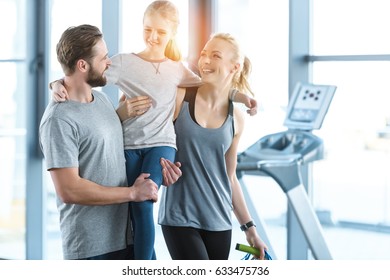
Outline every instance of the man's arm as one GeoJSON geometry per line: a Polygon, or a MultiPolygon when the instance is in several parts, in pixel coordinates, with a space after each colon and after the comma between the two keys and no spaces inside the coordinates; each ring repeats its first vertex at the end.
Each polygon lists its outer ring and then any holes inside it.
{"type": "Polygon", "coordinates": [[[148,179],[149,174],[141,174],[137,179],[132,187],[114,187],[102,186],[93,182],[80,177],[78,168],[59,168],[57,169],[51,169],[50,172],[57,194],[64,203],[71,204],[94,205],[104,205],[122,203],[133,201],[141,201],[150,200],[157,201],[158,193],[158,189],[156,184],[152,180],[148,179]]]}
{"type": "Polygon", "coordinates": [[[161,157],[160,163],[162,167],[163,179],[163,185],[168,186],[169,186],[175,183],[182,175],[182,171],[180,170],[181,164],[180,162],[176,162],[174,163],[166,159],[162,158],[161,157]]]}

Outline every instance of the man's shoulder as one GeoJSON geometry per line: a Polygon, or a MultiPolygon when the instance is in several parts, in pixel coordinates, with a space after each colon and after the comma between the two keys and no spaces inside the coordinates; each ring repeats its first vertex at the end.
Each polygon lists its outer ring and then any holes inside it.
{"type": "Polygon", "coordinates": [[[92,92],[95,97],[104,98],[102,99],[107,99],[107,95],[101,91],[94,89],[93,88],[92,92]]]}
{"type": "Polygon", "coordinates": [[[69,107],[67,103],[68,102],[63,102],[59,103],[57,102],[51,101],[46,108],[44,113],[41,119],[40,126],[41,130],[44,125],[50,123],[53,121],[64,121],[68,122],[71,118],[72,112],[68,109],[69,107]]]}
{"type": "Polygon", "coordinates": [[[68,102],[60,102],[50,101],[50,102],[47,106],[44,112],[42,119],[47,119],[52,117],[59,116],[63,115],[66,110],[64,110],[65,104],[68,102]]]}
{"type": "Polygon", "coordinates": [[[110,106],[112,106],[112,103],[108,96],[104,92],[93,89],[92,94],[93,92],[93,94],[96,99],[101,101],[105,103],[110,106]]]}

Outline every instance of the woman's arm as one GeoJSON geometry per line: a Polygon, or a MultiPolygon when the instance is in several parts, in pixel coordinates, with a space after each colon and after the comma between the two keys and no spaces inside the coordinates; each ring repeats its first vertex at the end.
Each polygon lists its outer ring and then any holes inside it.
{"type": "MultiPolygon", "coordinates": [[[[240,111],[235,108],[234,113],[235,133],[232,144],[229,149],[225,157],[228,175],[230,179],[232,190],[233,210],[236,217],[240,225],[244,225],[253,220],[248,210],[241,187],[236,175],[237,158],[238,144],[243,131],[244,123],[244,117],[240,111]]],[[[264,250],[267,250],[267,247],[261,239],[258,234],[256,230],[255,226],[251,226],[244,231],[246,235],[247,242],[252,246],[258,248],[260,251],[260,256],[256,256],[261,259],[264,259],[264,250]]]]}

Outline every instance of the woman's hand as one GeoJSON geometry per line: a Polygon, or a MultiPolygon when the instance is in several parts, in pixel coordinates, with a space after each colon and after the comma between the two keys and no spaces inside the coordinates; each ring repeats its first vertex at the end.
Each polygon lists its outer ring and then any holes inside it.
{"type": "Polygon", "coordinates": [[[251,227],[245,231],[246,237],[248,244],[253,247],[258,248],[260,252],[260,256],[254,256],[258,259],[263,260],[265,259],[265,250],[268,250],[268,248],[263,241],[262,241],[257,233],[256,229],[255,227],[251,227]]]}
{"type": "Polygon", "coordinates": [[[119,101],[119,105],[116,111],[119,117],[122,122],[130,118],[136,117],[141,115],[148,111],[152,104],[152,103],[151,99],[147,96],[139,96],[131,98],[125,98],[127,97],[123,94],[119,101]]]}

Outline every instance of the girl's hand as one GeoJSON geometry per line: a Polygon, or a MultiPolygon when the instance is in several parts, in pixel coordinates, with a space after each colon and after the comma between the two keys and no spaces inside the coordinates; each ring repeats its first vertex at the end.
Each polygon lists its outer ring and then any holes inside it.
{"type": "Polygon", "coordinates": [[[61,80],[57,80],[51,83],[50,82],[50,87],[52,90],[52,99],[57,102],[63,102],[69,99],[69,97],[68,93],[66,89],[62,83],[61,80]]]}
{"type": "Polygon", "coordinates": [[[249,97],[248,98],[248,99],[246,103],[244,103],[249,109],[248,108],[247,113],[251,116],[253,116],[257,114],[257,103],[256,99],[249,97]]]}
{"type": "Polygon", "coordinates": [[[148,111],[152,104],[152,103],[151,99],[147,96],[140,96],[132,98],[128,98],[124,95],[123,94],[119,101],[119,105],[116,111],[119,117],[122,122],[130,118],[136,117],[141,115],[148,111]]]}
{"type": "Polygon", "coordinates": [[[239,103],[243,103],[248,109],[247,108],[247,113],[251,116],[253,116],[257,114],[257,100],[243,93],[237,91],[229,97],[235,102],[239,103]]]}

